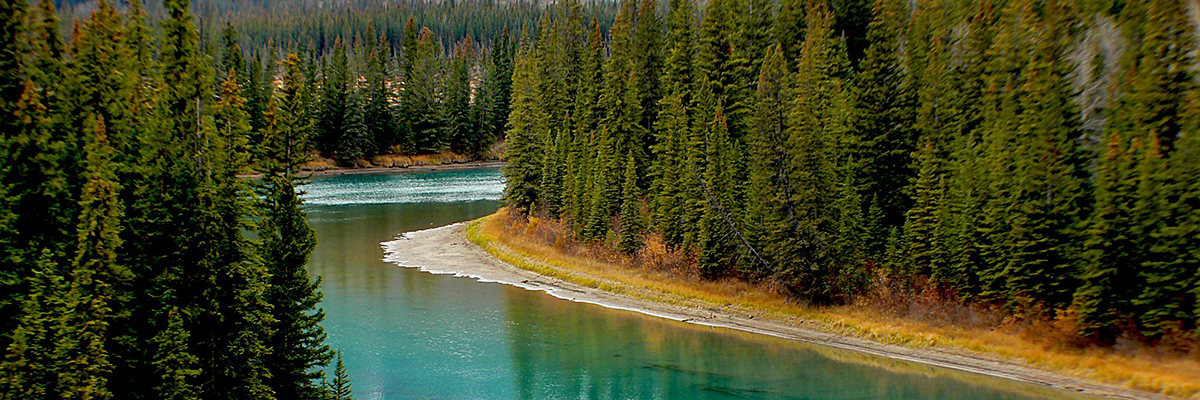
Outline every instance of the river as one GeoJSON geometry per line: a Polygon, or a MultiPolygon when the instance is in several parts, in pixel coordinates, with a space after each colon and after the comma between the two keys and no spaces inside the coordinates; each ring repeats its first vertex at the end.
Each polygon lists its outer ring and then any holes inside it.
{"type": "Polygon", "coordinates": [[[319,241],[310,263],[310,273],[322,276],[328,342],[343,353],[356,398],[367,399],[1015,399],[1078,398],[1065,391],[720,328],[700,326],[564,300],[510,286],[426,273],[383,262],[381,244],[401,233],[474,219],[495,212],[504,184],[497,169],[451,170],[319,177],[305,187],[309,219],[319,241]]]}

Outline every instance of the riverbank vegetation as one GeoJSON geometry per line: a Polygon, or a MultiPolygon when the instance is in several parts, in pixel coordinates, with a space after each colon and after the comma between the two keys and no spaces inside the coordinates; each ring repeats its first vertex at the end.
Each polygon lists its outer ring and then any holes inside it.
{"type": "Polygon", "coordinates": [[[527,217],[506,208],[493,215],[471,223],[467,229],[468,239],[502,260],[520,268],[565,281],[647,301],[704,309],[717,313],[786,322],[843,335],[914,348],[935,348],[974,352],[1007,360],[1015,360],[1048,370],[1125,387],[1184,398],[1200,393],[1200,364],[1190,355],[1159,351],[1130,342],[1115,348],[1065,346],[1063,339],[1074,334],[1069,326],[1016,319],[994,310],[976,309],[927,294],[897,302],[897,297],[883,290],[863,295],[850,304],[818,306],[804,304],[772,284],[729,277],[706,280],[685,255],[673,254],[655,239],[634,254],[627,254],[614,247],[597,246],[576,240],[569,227],[556,221],[527,217]]]}
{"type": "MultiPolygon", "coordinates": [[[[562,225],[567,242],[636,256],[651,249],[707,280],[733,279],[771,288],[792,301],[821,306],[873,304],[869,309],[918,321],[951,310],[987,326],[1043,327],[1054,346],[1101,352],[1137,348],[1195,358],[1200,352],[1196,330],[1200,287],[1200,106],[1197,86],[1195,4],[1173,0],[1122,2],[1082,0],[874,1],[671,1],[664,14],[656,1],[624,1],[608,33],[587,18],[573,2],[564,2],[539,22],[536,36],[520,44],[515,61],[511,110],[507,127],[506,203],[518,214],[562,225]]],[[[943,322],[975,324],[956,317],[943,322]]]]}

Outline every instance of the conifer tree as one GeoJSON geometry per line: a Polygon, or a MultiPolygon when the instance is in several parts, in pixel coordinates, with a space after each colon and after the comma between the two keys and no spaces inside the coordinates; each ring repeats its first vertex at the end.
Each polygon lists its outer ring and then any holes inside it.
{"type": "Polygon", "coordinates": [[[513,63],[514,47],[509,36],[507,28],[505,28],[498,39],[494,41],[490,52],[491,62],[491,69],[487,71],[483,92],[489,95],[485,100],[489,108],[485,110],[485,120],[481,127],[481,138],[485,138],[488,145],[504,135],[506,122],[509,115],[513,89],[513,63]]]}
{"type": "Polygon", "coordinates": [[[454,51],[445,88],[445,98],[446,136],[452,150],[461,153],[476,153],[472,146],[480,141],[477,137],[476,128],[471,118],[471,70],[474,65],[474,44],[468,39],[464,39],[457,44],[454,51]]]}
{"type": "Polygon", "coordinates": [[[351,400],[352,396],[351,383],[343,361],[342,353],[338,350],[333,382],[328,383],[329,400],[351,400]]]}
{"type": "Polygon", "coordinates": [[[365,99],[361,89],[352,89],[347,99],[346,115],[342,118],[344,125],[340,130],[340,137],[337,143],[337,158],[343,165],[359,166],[362,159],[366,157],[373,148],[371,133],[366,122],[365,99]]]}
{"type": "MultiPolygon", "coordinates": [[[[660,81],[664,63],[663,50],[663,25],[657,14],[657,0],[640,0],[636,14],[636,19],[632,34],[634,56],[632,62],[632,68],[637,77],[630,83],[637,87],[638,99],[642,113],[642,119],[641,124],[647,131],[653,128],[658,114],[658,102],[663,96],[664,91],[660,81]]],[[[646,136],[640,145],[643,149],[652,144],[650,136],[646,136]]],[[[642,169],[648,166],[642,164],[642,169]]]]}
{"type": "Polygon", "coordinates": [[[58,274],[48,251],[44,251],[38,256],[28,280],[28,290],[22,296],[20,313],[8,344],[5,359],[0,364],[4,378],[0,382],[0,395],[14,399],[59,397],[58,368],[62,361],[56,351],[56,340],[63,331],[63,321],[61,317],[66,313],[66,305],[62,302],[67,286],[58,274]]]}
{"type": "Polygon", "coordinates": [[[698,265],[701,275],[707,278],[713,278],[729,273],[736,262],[737,244],[734,222],[741,220],[734,207],[737,189],[734,177],[735,160],[739,158],[728,132],[728,124],[719,103],[716,108],[715,119],[707,130],[707,161],[702,184],[705,197],[705,207],[700,220],[698,245],[700,250],[698,265]]]}
{"type": "Polygon", "coordinates": [[[641,193],[637,185],[639,175],[635,159],[630,153],[626,157],[622,188],[622,196],[619,216],[620,220],[620,236],[618,246],[620,250],[628,254],[634,254],[641,246],[641,239],[644,227],[641,214],[642,202],[641,193]]]}
{"type": "Polygon", "coordinates": [[[409,151],[413,153],[434,153],[442,151],[448,143],[444,135],[444,121],[443,108],[439,105],[437,92],[441,86],[441,57],[436,38],[428,27],[421,29],[416,42],[414,51],[409,61],[412,62],[410,74],[405,77],[405,90],[403,118],[407,119],[406,124],[410,129],[409,133],[413,144],[409,151]]]}
{"type": "Polygon", "coordinates": [[[366,80],[364,114],[364,118],[371,141],[372,146],[366,149],[366,156],[386,153],[398,141],[395,122],[391,102],[393,93],[389,85],[390,76],[387,67],[387,45],[385,39],[381,36],[378,42],[369,52],[364,71],[364,75],[366,80]]]}
{"type": "Polygon", "coordinates": [[[841,77],[848,66],[844,50],[832,31],[832,15],[819,3],[810,10],[807,23],[808,30],[794,80],[794,93],[787,120],[788,180],[795,190],[784,205],[794,213],[794,219],[787,224],[772,229],[765,251],[776,263],[777,273],[800,294],[812,301],[823,302],[833,300],[837,290],[827,278],[836,276],[841,264],[831,251],[836,228],[834,224],[837,187],[844,177],[839,178],[838,151],[847,132],[846,120],[851,117],[845,107],[850,103],[841,77]]]}
{"type": "Polygon", "coordinates": [[[1030,25],[1022,22],[1034,19],[1031,2],[1022,0],[1008,4],[1001,12],[1000,20],[997,24],[992,45],[988,51],[986,64],[983,68],[983,93],[980,101],[982,120],[978,129],[982,131],[982,172],[979,187],[983,188],[985,197],[981,198],[982,211],[977,223],[977,247],[981,263],[976,270],[980,284],[979,291],[984,298],[1000,299],[1005,297],[1007,281],[1004,271],[1008,264],[1012,236],[1010,232],[1009,214],[1014,207],[1014,179],[1017,175],[1014,148],[1021,114],[1022,82],[1022,71],[1028,63],[1027,42],[1029,35],[1025,30],[1030,25]]]}
{"type": "Polygon", "coordinates": [[[868,46],[859,65],[861,70],[857,77],[861,109],[859,117],[854,120],[856,132],[864,136],[859,139],[862,147],[855,152],[862,164],[861,196],[868,202],[865,208],[874,210],[879,219],[867,222],[870,228],[867,253],[877,259],[882,257],[889,232],[903,224],[904,212],[912,203],[904,191],[916,174],[911,168],[915,148],[913,128],[915,112],[915,99],[909,86],[900,54],[900,35],[904,29],[904,17],[907,13],[904,3],[896,0],[881,0],[876,2],[874,17],[867,33],[868,46]]]}
{"type": "Polygon", "coordinates": [[[199,374],[197,357],[187,351],[187,343],[190,338],[189,330],[184,329],[182,312],[178,307],[171,306],[167,309],[163,310],[164,328],[155,335],[150,341],[153,368],[158,382],[150,392],[156,397],[167,400],[175,400],[194,399],[198,397],[195,386],[189,382],[199,374]]]}
{"type": "Polygon", "coordinates": [[[903,269],[898,271],[901,279],[911,279],[917,276],[928,276],[940,284],[945,284],[949,272],[947,268],[945,242],[941,235],[944,225],[942,209],[942,203],[944,196],[944,175],[940,173],[942,160],[936,155],[935,146],[928,140],[919,156],[920,166],[917,180],[914,186],[915,200],[913,207],[908,210],[904,232],[905,254],[908,258],[903,269]]]}
{"type": "MultiPolygon", "coordinates": [[[[790,78],[783,55],[782,46],[776,45],[767,49],[759,78],[753,127],[748,142],[750,159],[749,166],[749,181],[746,209],[746,228],[749,241],[758,248],[765,248],[771,229],[778,229],[793,222],[794,214],[788,207],[792,190],[787,171],[789,154],[787,148],[786,123],[788,104],[791,94],[788,85],[790,78]]],[[[767,274],[773,271],[759,271],[759,274],[767,274]]]]}
{"type": "Polygon", "coordinates": [[[1196,92],[1192,93],[1181,133],[1175,142],[1175,148],[1163,171],[1166,179],[1161,197],[1163,202],[1164,214],[1163,222],[1154,228],[1152,235],[1157,240],[1150,250],[1149,260],[1140,272],[1141,278],[1146,282],[1134,303],[1143,309],[1140,318],[1143,333],[1152,338],[1174,329],[1185,329],[1196,326],[1197,314],[1193,312],[1198,306],[1197,299],[1189,295],[1189,289],[1200,295],[1200,255],[1194,250],[1200,247],[1200,158],[1196,157],[1200,149],[1200,141],[1195,133],[1200,126],[1195,100],[1196,92]]]}
{"type": "Polygon", "coordinates": [[[351,105],[349,98],[351,90],[351,82],[346,45],[339,37],[334,43],[332,55],[323,66],[323,79],[320,85],[321,91],[319,108],[320,112],[316,125],[315,147],[327,155],[332,155],[337,151],[347,125],[346,116],[350,115],[349,109],[351,105]]]}
{"type": "Polygon", "coordinates": [[[789,71],[795,69],[795,62],[800,56],[800,48],[804,41],[805,35],[805,25],[807,18],[807,5],[812,2],[805,0],[781,0],[779,6],[773,34],[775,41],[780,45],[782,56],[789,71]]]}
{"type": "Polygon", "coordinates": [[[694,182],[694,178],[688,175],[683,166],[687,159],[691,123],[689,108],[692,102],[691,83],[695,76],[692,72],[694,49],[694,3],[689,0],[672,0],[670,4],[666,42],[667,57],[661,81],[666,94],[659,102],[655,128],[654,164],[651,170],[653,181],[651,188],[651,224],[661,233],[668,244],[677,246],[682,244],[685,230],[684,204],[686,200],[684,189],[688,182],[694,182]]]}
{"type": "Polygon", "coordinates": [[[506,180],[505,201],[510,207],[528,212],[533,209],[538,198],[538,187],[540,183],[542,169],[541,162],[542,144],[537,138],[536,125],[540,117],[537,89],[539,76],[536,70],[536,64],[526,44],[517,58],[513,79],[513,97],[507,127],[506,157],[509,161],[503,169],[506,180]]]}
{"type": "Polygon", "coordinates": [[[1138,265],[1138,250],[1129,233],[1136,231],[1133,222],[1126,217],[1132,210],[1135,185],[1133,174],[1139,152],[1145,152],[1140,138],[1134,138],[1128,146],[1119,133],[1111,133],[1105,143],[1106,151],[1097,163],[1096,172],[1095,205],[1087,226],[1081,277],[1083,281],[1074,295],[1073,305],[1083,321],[1080,334],[1107,343],[1115,338],[1118,319],[1128,318],[1132,310],[1130,302],[1133,291],[1137,286],[1137,271],[1130,266],[1138,265]]]}
{"type": "Polygon", "coordinates": [[[601,132],[599,127],[601,111],[599,100],[603,75],[603,38],[597,21],[593,19],[590,24],[586,40],[586,48],[581,57],[579,87],[576,92],[575,102],[572,106],[574,129],[572,146],[568,161],[568,172],[573,177],[568,184],[570,194],[567,199],[568,205],[567,213],[577,234],[582,235],[592,207],[591,195],[595,179],[594,169],[598,161],[595,156],[596,149],[600,143],[601,132]]]}
{"type": "Polygon", "coordinates": [[[130,278],[128,270],[117,264],[117,248],[122,244],[119,235],[122,206],[118,196],[119,188],[112,158],[114,153],[107,141],[102,120],[98,118],[89,124],[89,131],[85,133],[86,148],[85,175],[87,182],[80,197],[81,213],[78,230],[78,242],[70,285],[65,297],[66,311],[64,329],[59,335],[57,347],[64,371],[58,375],[62,397],[75,398],[109,398],[112,394],[108,381],[112,366],[106,346],[108,330],[119,305],[114,289],[130,278]]]}
{"type": "Polygon", "coordinates": [[[298,165],[304,161],[305,154],[294,150],[303,148],[309,134],[304,126],[289,124],[296,116],[297,100],[296,93],[303,90],[304,79],[298,68],[298,58],[293,54],[288,56],[283,92],[274,104],[273,117],[266,136],[269,154],[260,169],[265,175],[258,191],[263,199],[259,206],[264,217],[259,226],[259,241],[257,251],[269,276],[264,298],[274,316],[265,344],[270,352],[262,358],[269,373],[266,383],[277,398],[320,399],[326,394],[320,383],[321,373],[315,369],[326,366],[333,355],[324,342],[326,335],[320,324],[324,318],[324,312],[318,306],[321,299],[320,278],[311,281],[305,268],[317,240],[301,209],[302,199],[295,186],[303,181],[296,176],[298,165]]]}
{"type": "Polygon", "coordinates": [[[1041,31],[1043,39],[1035,47],[1024,78],[1022,113],[1017,133],[1019,145],[1010,151],[1017,153],[1016,205],[1009,215],[1012,225],[1011,254],[1005,271],[1008,296],[1028,301],[1043,302],[1052,308],[1066,305],[1075,289],[1075,258],[1080,244],[1077,227],[1081,220],[1086,176],[1083,172],[1085,164],[1076,143],[1082,132],[1078,111],[1072,102],[1068,78],[1071,66],[1058,59],[1070,43],[1063,39],[1070,36],[1065,21],[1058,19],[1071,13],[1066,9],[1048,9],[1041,31]]]}

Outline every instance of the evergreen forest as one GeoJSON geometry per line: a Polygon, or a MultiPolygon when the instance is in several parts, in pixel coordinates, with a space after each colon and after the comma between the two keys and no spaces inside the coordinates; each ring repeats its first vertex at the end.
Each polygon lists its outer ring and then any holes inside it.
{"type": "Polygon", "coordinates": [[[477,155],[494,145],[506,119],[513,51],[518,40],[506,27],[536,23],[535,4],[467,2],[455,5],[414,2],[381,14],[368,3],[348,3],[316,13],[302,2],[271,4],[174,0],[144,5],[140,0],[75,2],[2,0],[0,8],[0,240],[0,399],[349,399],[352,384],[339,355],[325,341],[320,277],[310,277],[305,268],[316,241],[302,205],[305,163],[322,156],[353,166],[376,154],[417,154],[446,151],[477,155]]]}
{"type": "Polygon", "coordinates": [[[576,239],[635,255],[650,243],[660,243],[684,255],[698,275],[710,279],[742,279],[766,284],[809,304],[850,304],[870,293],[931,293],[947,301],[1001,310],[1017,318],[1070,321],[1079,342],[1106,346],[1124,337],[1151,344],[1178,337],[1195,344],[1200,278],[1200,94],[1197,84],[1195,3],[1177,0],[710,0],[624,1],[607,32],[570,0],[551,8],[516,51],[507,134],[506,204],[528,215],[564,221],[576,239]]]}

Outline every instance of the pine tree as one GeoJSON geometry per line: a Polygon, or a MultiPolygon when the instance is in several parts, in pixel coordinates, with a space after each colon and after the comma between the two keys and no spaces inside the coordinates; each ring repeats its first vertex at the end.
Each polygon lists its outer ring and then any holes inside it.
{"type": "Polygon", "coordinates": [[[917,180],[914,186],[915,200],[913,207],[908,209],[903,240],[906,246],[905,254],[909,257],[900,273],[899,279],[911,279],[918,276],[929,276],[937,283],[944,284],[947,278],[946,254],[944,244],[944,239],[941,235],[943,226],[942,202],[944,197],[944,176],[940,173],[942,160],[937,156],[933,144],[927,142],[919,156],[920,166],[917,180]]]}
{"type": "Polygon", "coordinates": [[[340,140],[344,137],[344,130],[347,126],[346,116],[350,115],[351,104],[349,98],[351,90],[351,82],[346,45],[340,38],[335,41],[332,54],[323,67],[323,79],[320,86],[321,91],[319,108],[320,112],[316,125],[316,135],[314,143],[317,149],[327,155],[331,155],[341,148],[340,140]]]}
{"type": "Polygon", "coordinates": [[[445,92],[446,136],[452,150],[456,152],[474,154],[479,152],[474,146],[481,141],[477,136],[476,128],[471,118],[471,71],[475,64],[473,44],[468,38],[459,42],[455,49],[446,84],[445,92]]]}
{"type": "Polygon", "coordinates": [[[408,121],[405,125],[410,127],[410,135],[413,145],[409,151],[413,153],[435,153],[444,150],[448,144],[444,131],[445,117],[439,104],[437,91],[441,88],[442,68],[440,50],[437,43],[437,39],[429,28],[422,28],[417,39],[415,51],[411,56],[411,74],[405,77],[405,95],[403,100],[404,116],[408,121]]]}
{"type": "MultiPolygon", "coordinates": [[[[788,207],[793,189],[786,173],[788,160],[786,126],[788,101],[792,93],[788,85],[790,78],[783,55],[782,46],[768,47],[762,66],[757,94],[753,127],[748,142],[750,159],[746,214],[747,220],[745,224],[749,241],[757,248],[766,248],[771,229],[779,229],[794,220],[794,214],[788,207]]],[[[758,271],[758,275],[768,274],[774,271],[758,271]]]]}
{"type": "Polygon", "coordinates": [[[327,389],[329,393],[329,400],[352,400],[351,383],[343,361],[342,353],[338,350],[333,382],[328,383],[327,389]]]}
{"type": "Polygon", "coordinates": [[[21,58],[20,39],[24,31],[25,14],[29,2],[17,0],[6,0],[0,4],[0,15],[4,15],[0,20],[0,33],[3,37],[0,46],[0,113],[5,116],[4,121],[6,132],[12,131],[18,121],[9,117],[15,109],[23,90],[24,82],[21,58]]]}
{"type": "Polygon", "coordinates": [[[639,177],[636,161],[630,153],[626,157],[622,188],[622,196],[619,216],[620,226],[620,237],[618,245],[619,249],[627,254],[634,254],[641,246],[641,239],[644,228],[643,218],[641,213],[642,203],[641,193],[637,185],[639,177]]]}
{"type": "Polygon", "coordinates": [[[0,395],[14,399],[59,397],[58,367],[62,362],[55,350],[57,336],[64,330],[62,317],[66,311],[66,305],[62,302],[66,284],[58,274],[48,251],[44,251],[38,257],[29,280],[28,290],[22,297],[20,314],[6,349],[6,357],[0,365],[4,378],[0,382],[0,395]]]}
{"type": "Polygon", "coordinates": [[[838,153],[848,129],[846,122],[850,117],[847,107],[850,103],[842,77],[848,66],[844,50],[832,32],[832,17],[820,2],[808,14],[808,35],[805,40],[795,76],[793,98],[787,121],[788,180],[795,190],[787,198],[785,205],[795,216],[789,223],[772,228],[765,251],[776,262],[777,274],[801,295],[815,302],[830,302],[837,296],[830,277],[836,276],[842,265],[830,251],[836,227],[832,224],[836,218],[834,206],[838,185],[845,177],[839,178],[838,153]]]}
{"type": "Polygon", "coordinates": [[[1173,329],[1185,329],[1196,326],[1197,314],[1192,312],[1198,307],[1198,299],[1189,294],[1189,290],[1200,290],[1200,255],[1194,250],[1200,247],[1200,177],[1200,166],[1196,157],[1200,144],[1196,133],[1200,120],[1194,91],[1190,98],[1180,136],[1175,140],[1175,148],[1165,166],[1163,175],[1166,179],[1161,197],[1163,202],[1164,214],[1163,223],[1155,227],[1152,236],[1156,240],[1150,249],[1149,259],[1140,273],[1146,283],[1134,302],[1144,310],[1139,317],[1144,334],[1153,337],[1166,333],[1173,329]]]}
{"type": "Polygon", "coordinates": [[[595,168],[598,162],[595,156],[597,148],[600,144],[601,132],[599,127],[601,112],[599,99],[603,77],[603,38],[597,21],[593,19],[590,24],[586,42],[586,48],[581,56],[579,87],[576,91],[576,97],[572,108],[574,136],[572,146],[568,161],[568,173],[573,176],[569,184],[570,194],[567,198],[568,208],[567,213],[577,234],[582,237],[592,208],[592,190],[596,180],[595,168]]]}
{"type": "Polygon", "coordinates": [[[693,30],[694,2],[687,0],[673,0],[670,4],[666,45],[667,56],[661,81],[666,93],[657,106],[658,112],[654,129],[656,135],[653,149],[654,163],[651,169],[652,178],[651,191],[651,222],[655,229],[662,234],[668,244],[677,246],[682,244],[685,230],[684,219],[684,185],[695,180],[682,167],[686,161],[688,141],[692,122],[689,113],[689,107],[692,101],[691,82],[694,77],[692,70],[694,51],[694,34],[693,30]]]}
{"type": "Polygon", "coordinates": [[[377,44],[370,50],[364,70],[364,74],[366,81],[364,113],[364,121],[367,126],[372,146],[366,148],[365,156],[370,156],[387,153],[398,142],[396,123],[391,103],[393,93],[389,85],[390,76],[387,67],[387,46],[385,38],[381,36],[377,44]]]}
{"type": "Polygon", "coordinates": [[[781,0],[775,24],[773,35],[776,42],[780,45],[782,56],[789,71],[795,67],[795,62],[800,56],[800,48],[805,38],[805,25],[807,18],[807,5],[812,2],[805,0],[781,0]]]}
{"type": "Polygon", "coordinates": [[[264,217],[259,226],[258,255],[269,277],[263,298],[274,316],[265,344],[269,352],[262,358],[270,375],[265,381],[277,398],[318,399],[325,395],[319,381],[322,374],[314,369],[327,365],[333,355],[324,341],[326,334],[320,325],[325,314],[318,306],[321,299],[320,279],[311,280],[305,268],[317,240],[301,209],[302,199],[297,191],[297,182],[303,182],[294,175],[305,154],[293,150],[302,149],[307,139],[307,130],[289,123],[296,117],[297,99],[294,95],[304,87],[303,78],[297,68],[297,57],[293,54],[288,57],[284,91],[276,102],[267,135],[268,159],[260,169],[264,174],[263,182],[257,189],[263,199],[259,206],[264,217]]]}
{"type": "Polygon", "coordinates": [[[119,188],[112,158],[114,153],[107,141],[102,120],[96,118],[86,133],[86,158],[85,175],[87,180],[80,199],[82,211],[78,229],[78,244],[70,286],[66,298],[67,315],[64,332],[60,334],[58,348],[66,370],[58,376],[63,397],[76,398],[107,398],[112,395],[107,384],[112,365],[106,347],[106,338],[117,303],[114,289],[130,278],[128,270],[116,264],[117,249],[122,244],[119,235],[122,205],[118,197],[119,188]]]}
{"type": "Polygon", "coordinates": [[[506,157],[508,161],[503,170],[506,180],[505,201],[510,207],[527,212],[533,209],[538,197],[538,187],[542,170],[541,159],[542,148],[535,131],[540,112],[537,100],[538,75],[535,60],[530,56],[530,51],[526,46],[517,58],[513,79],[513,96],[507,130],[506,157]]]}
{"type": "Polygon", "coordinates": [[[1134,201],[1133,195],[1136,185],[1134,176],[1137,154],[1144,151],[1140,138],[1135,138],[1128,146],[1119,133],[1112,133],[1105,142],[1107,149],[1102,158],[1097,161],[1096,173],[1095,204],[1085,232],[1087,236],[1084,246],[1084,260],[1081,277],[1083,281],[1074,295],[1073,306],[1083,321],[1080,333],[1106,343],[1114,339],[1117,332],[1117,324],[1120,319],[1129,317],[1132,310],[1130,302],[1133,291],[1137,286],[1137,272],[1134,268],[1138,263],[1139,250],[1133,240],[1136,228],[1128,216],[1132,211],[1134,201]]]}
{"type": "MultiPolygon", "coordinates": [[[[661,75],[664,61],[663,52],[663,26],[657,14],[657,0],[640,0],[632,33],[633,53],[632,68],[637,77],[632,80],[631,84],[637,87],[638,99],[642,112],[640,124],[648,131],[653,128],[658,114],[658,102],[663,96],[664,91],[661,82],[661,75]]],[[[652,143],[651,138],[648,134],[639,145],[643,148],[648,148],[652,143]]],[[[643,163],[640,167],[644,168],[648,165],[643,163]]]]}
{"type": "Polygon", "coordinates": [[[1008,218],[1015,206],[1016,154],[1012,151],[1016,146],[1023,97],[1022,72],[1028,63],[1027,44],[1029,24],[1022,23],[1033,18],[1032,6],[1028,0],[1009,3],[1001,13],[992,44],[988,51],[986,64],[983,69],[983,94],[980,102],[982,119],[979,129],[982,133],[982,171],[979,187],[983,188],[982,211],[977,223],[977,247],[981,263],[977,269],[981,296],[990,299],[1006,298],[1007,277],[1003,274],[1011,254],[1011,225],[1008,218]]]}
{"type": "Polygon", "coordinates": [[[162,311],[166,319],[163,324],[164,328],[153,337],[149,344],[152,346],[152,363],[159,382],[151,392],[155,397],[167,400],[180,400],[197,398],[196,388],[189,382],[200,373],[197,364],[197,357],[188,352],[187,345],[190,334],[183,326],[183,318],[181,310],[174,306],[162,311]]]}
{"type": "Polygon", "coordinates": [[[1043,303],[1051,307],[1066,306],[1075,290],[1076,263],[1074,257],[1078,252],[1080,242],[1076,228],[1081,220],[1086,177],[1083,157],[1075,141],[1083,135],[1078,112],[1071,100],[1072,93],[1068,77],[1073,68],[1059,59],[1070,43],[1058,38],[1069,37],[1065,21],[1056,21],[1057,15],[1069,15],[1070,11],[1059,8],[1048,12],[1041,36],[1046,38],[1036,45],[1024,78],[1022,113],[1017,133],[1019,145],[1010,151],[1017,153],[1016,168],[1015,206],[1009,215],[1012,225],[1011,254],[1005,272],[1007,279],[1007,295],[1013,298],[1043,303]]]}
{"type": "Polygon", "coordinates": [[[485,112],[485,120],[481,127],[481,137],[489,146],[498,138],[503,137],[505,130],[505,123],[509,116],[513,90],[513,61],[514,49],[506,27],[499,38],[494,42],[490,52],[491,60],[491,68],[487,72],[483,93],[490,95],[484,100],[489,107],[485,112]]]}
{"type": "Polygon", "coordinates": [[[342,119],[344,125],[340,130],[340,137],[337,143],[337,158],[342,165],[359,166],[372,149],[372,136],[366,121],[365,100],[361,89],[352,89],[347,98],[346,113],[342,119]]]}
{"type": "Polygon", "coordinates": [[[867,33],[868,47],[860,64],[861,71],[856,78],[861,107],[859,118],[854,120],[856,132],[864,136],[860,139],[861,147],[856,153],[861,159],[863,180],[860,195],[867,200],[866,209],[875,209],[880,219],[867,222],[871,229],[867,252],[869,256],[878,259],[882,257],[889,232],[903,224],[905,211],[912,205],[905,191],[915,174],[911,167],[913,163],[911,155],[915,150],[913,127],[915,114],[915,99],[900,57],[900,35],[904,29],[904,16],[908,13],[903,2],[894,0],[879,0],[875,7],[875,14],[867,33]]]}
{"type": "Polygon", "coordinates": [[[703,277],[713,278],[729,273],[736,262],[737,246],[736,227],[730,225],[741,219],[733,205],[737,189],[733,176],[735,163],[739,156],[736,151],[728,132],[728,124],[721,108],[718,104],[712,126],[708,129],[709,135],[706,139],[707,144],[707,168],[704,172],[703,190],[705,195],[705,207],[700,222],[698,267],[703,277]]]}

